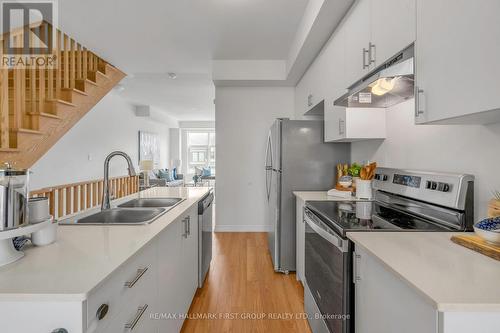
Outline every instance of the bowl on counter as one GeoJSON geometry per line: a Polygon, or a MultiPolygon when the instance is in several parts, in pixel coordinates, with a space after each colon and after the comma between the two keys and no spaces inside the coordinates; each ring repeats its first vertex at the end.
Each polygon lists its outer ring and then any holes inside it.
{"type": "Polygon", "coordinates": [[[491,218],[485,219],[478,223],[474,224],[474,230],[476,234],[487,242],[496,245],[500,245],[500,217],[491,218]]]}
{"type": "Polygon", "coordinates": [[[340,177],[338,182],[340,186],[344,188],[348,188],[352,186],[353,182],[353,180],[351,176],[344,176],[340,177]]]}

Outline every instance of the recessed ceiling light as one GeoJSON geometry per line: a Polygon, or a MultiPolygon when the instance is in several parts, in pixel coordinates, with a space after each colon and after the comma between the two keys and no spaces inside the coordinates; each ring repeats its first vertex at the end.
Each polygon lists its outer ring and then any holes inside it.
{"type": "Polygon", "coordinates": [[[169,72],[168,75],[169,78],[172,79],[172,80],[177,78],[177,74],[173,72],[169,72]]]}

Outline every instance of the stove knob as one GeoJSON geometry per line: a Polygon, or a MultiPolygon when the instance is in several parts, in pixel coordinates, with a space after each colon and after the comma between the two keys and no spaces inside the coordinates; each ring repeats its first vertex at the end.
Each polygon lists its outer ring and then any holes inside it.
{"type": "Polygon", "coordinates": [[[383,181],[387,181],[388,180],[388,176],[387,175],[383,175],[383,181]]]}
{"type": "Polygon", "coordinates": [[[426,188],[429,189],[431,188],[431,181],[427,181],[426,184],[426,188]]]}
{"type": "Polygon", "coordinates": [[[449,192],[450,188],[450,185],[445,183],[444,185],[443,183],[443,187],[442,191],[445,192],[449,192]]]}
{"type": "Polygon", "coordinates": [[[436,190],[438,185],[437,184],[436,182],[431,182],[431,188],[432,190],[436,190]]]}
{"type": "Polygon", "coordinates": [[[377,180],[380,180],[380,175],[379,174],[375,174],[374,178],[377,180]]]}

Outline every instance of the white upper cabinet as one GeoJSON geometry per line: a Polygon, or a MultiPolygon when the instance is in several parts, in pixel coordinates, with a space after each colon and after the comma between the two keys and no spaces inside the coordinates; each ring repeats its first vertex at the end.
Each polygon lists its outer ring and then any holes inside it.
{"type": "Polygon", "coordinates": [[[382,139],[386,138],[386,114],[385,109],[377,108],[350,108],[335,106],[331,103],[327,104],[325,100],[325,142],[352,142],[371,139],[382,139]]]}
{"type": "Polygon", "coordinates": [[[372,52],[371,56],[376,66],[381,64],[388,59],[415,41],[416,29],[415,24],[415,0],[371,0],[371,34],[372,52]]]}
{"type": "Polygon", "coordinates": [[[500,121],[500,21],[498,17],[500,10],[500,0],[439,0],[418,0],[417,5],[416,84],[420,91],[416,99],[416,109],[415,114],[417,123],[486,123],[500,121]]]}
{"type": "Polygon", "coordinates": [[[363,77],[370,69],[369,49],[370,43],[370,0],[358,0],[348,13],[345,19],[344,26],[346,36],[345,49],[345,79],[348,85],[352,84],[363,77]]]}

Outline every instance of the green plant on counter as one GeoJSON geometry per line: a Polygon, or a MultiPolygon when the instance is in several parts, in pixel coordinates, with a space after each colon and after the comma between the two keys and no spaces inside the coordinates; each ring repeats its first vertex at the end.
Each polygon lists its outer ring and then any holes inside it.
{"type": "Polygon", "coordinates": [[[362,166],[356,163],[354,163],[349,167],[348,172],[348,174],[353,177],[360,177],[360,172],[362,168],[362,166]]]}

